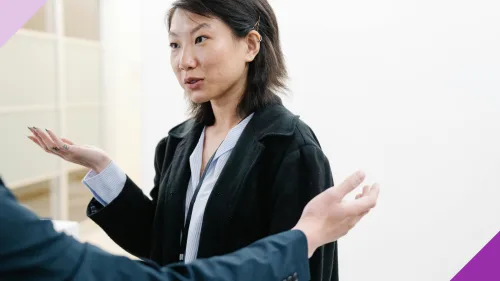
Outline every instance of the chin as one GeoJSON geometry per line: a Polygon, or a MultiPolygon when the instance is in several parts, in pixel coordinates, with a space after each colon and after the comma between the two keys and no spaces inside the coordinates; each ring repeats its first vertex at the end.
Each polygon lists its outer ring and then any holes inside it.
{"type": "Polygon", "coordinates": [[[185,93],[190,100],[190,101],[194,103],[199,104],[207,102],[211,100],[209,95],[205,95],[207,94],[201,91],[196,91],[192,92],[190,91],[186,91],[185,93]]]}

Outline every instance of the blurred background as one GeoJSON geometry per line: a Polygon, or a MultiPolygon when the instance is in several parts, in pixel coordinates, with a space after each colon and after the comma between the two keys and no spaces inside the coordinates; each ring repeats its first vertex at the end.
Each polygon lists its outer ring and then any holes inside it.
{"type": "MultiPolygon", "coordinates": [[[[292,94],[284,98],[286,106],[312,127],[330,161],[337,184],[358,168],[367,172],[369,182],[378,181],[383,187],[377,208],[346,237],[339,241],[341,280],[450,280],[500,229],[500,16],[500,2],[492,0],[461,1],[439,0],[394,0],[341,2],[320,0],[300,1],[270,0],[277,15],[290,78],[289,84],[292,94]]],[[[0,49],[0,157],[0,174],[22,203],[43,217],[80,222],[80,238],[118,254],[127,255],[86,217],[85,208],[92,195],[80,181],[88,170],[46,154],[28,139],[28,126],[51,129],[77,143],[95,145],[107,151],[126,173],[149,194],[154,177],[153,158],[156,144],[174,126],[186,118],[186,104],[180,87],[170,69],[168,36],[163,17],[173,1],[149,0],[48,0],[44,7],[0,49]]]]}

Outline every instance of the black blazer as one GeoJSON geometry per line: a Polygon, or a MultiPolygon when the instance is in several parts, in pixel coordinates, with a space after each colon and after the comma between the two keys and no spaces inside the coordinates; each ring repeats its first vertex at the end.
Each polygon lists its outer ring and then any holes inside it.
{"type": "Polygon", "coordinates": [[[51,221],[41,220],[32,212],[18,204],[13,195],[2,183],[0,178],[0,280],[45,281],[45,280],[56,281],[68,280],[79,281],[126,280],[141,281],[194,281],[207,280],[230,281],[238,280],[243,281],[309,280],[309,270],[307,256],[307,241],[301,231],[287,231],[258,241],[247,247],[229,255],[196,261],[187,265],[181,263],[162,268],[149,261],[143,262],[133,261],[127,258],[109,254],[92,245],[80,243],[71,237],[55,231],[51,221]]]}
{"type": "MultiPolygon", "coordinates": [[[[211,193],[205,209],[197,257],[204,258],[229,253],[244,247],[261,238],[292,228],[299,218],[308,200],[334,184],[330,166],[312,130],[296,116],[279,104],[256,112],[243,132],[211,193]]],[[[151,259],[162,265],[178,262],[180,251],[180,234],[184,221],[185,197],[190,177],[189,158],[201,135],[203,124],[189,120],[172,129],[167,137],[161,140],[157,146],[155,156],[156,175],[150,201],[129,177],[122,191],[117,198],[105,207],[93,198],[89,204],[87,214],[119,245],[134,255],[151,259]]],[[[310,260],[311,280],[316,281],[338,280],[337,245],[335,241],[319,249],[310,260]]]]}

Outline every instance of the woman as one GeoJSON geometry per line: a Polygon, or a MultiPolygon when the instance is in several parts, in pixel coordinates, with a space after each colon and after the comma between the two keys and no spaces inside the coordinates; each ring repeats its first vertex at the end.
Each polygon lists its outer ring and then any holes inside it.
{"type": "MultiPolygon", "coordinates": [[[[191,102],[192,118],[173,128],[157,146],[155,156],[156,174],[150,200],[109,158],[106,154],[98,149],[75,145],[67,140],[60,139],[50,131],[32,130],[35,134],[29,137],[47,151],[92,169],[83,181],[94,194],[87,211],[90,218],[100,225],[115,242],[134,255],[151,259],[163,265],[224,254],[237,250],[263,237],[289,229],[295,225],[307,201],[333,184],[330,166],[312,130],[284,107],[276,93],[285,88],[286,73],[275,14],[266,0],[177,0],[167,16],[170,41],[172,69],[191,102]]],[[[338,280],[337,251],[335,242],[318,249],[310,261],[311,280],[338,280]]]]}

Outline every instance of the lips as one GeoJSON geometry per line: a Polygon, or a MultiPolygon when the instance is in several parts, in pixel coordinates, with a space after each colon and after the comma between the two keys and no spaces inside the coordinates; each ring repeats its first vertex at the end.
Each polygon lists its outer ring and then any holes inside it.
{"type": "Polygon", "coordinates": [[[187,84],[195,84],[200,81],[204,79],[193,77],[188,77],[184,79],[184,83],[187,84]]]}
{"type": "Polygon", "coordinates": [[[191,90],[197,90],[201,89],[203,83],[203,79],[202,78],[192,77],[188,77],[184,79],[184,83],[186,87],[187,88],[191,90]]]}

